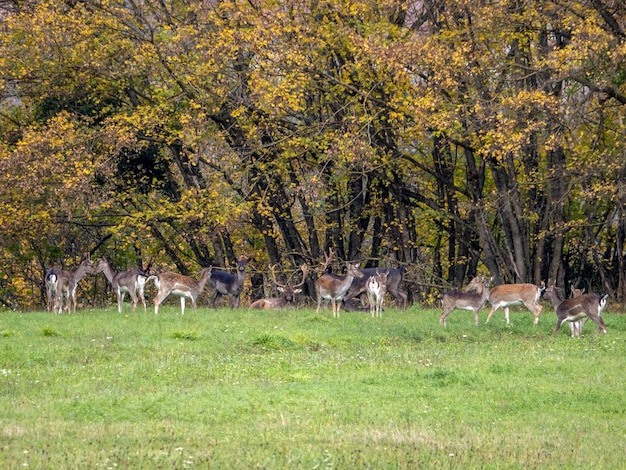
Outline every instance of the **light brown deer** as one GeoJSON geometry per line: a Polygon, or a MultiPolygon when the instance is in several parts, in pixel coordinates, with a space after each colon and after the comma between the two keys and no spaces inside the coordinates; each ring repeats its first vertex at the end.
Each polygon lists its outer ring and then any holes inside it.
{"type": "MultiPolygon", "coordinates": [[[[608,294],[601,297],[595,294],[584,294],[577,297],[562,300],[557,287],[552,284],[545,292],[544,296],[550,300],[555,308],[557,319],[557,323],[553,331],[556,334],[564,322],[578,323],[582,319],[589,318],[597,324],[601,333],[606,334],[606,327],[601,315],[602,311],[606,305],[608,294]]],[[[572,329],[572,337],[580,337],[582,326],[572,329]]]]}
{"type": "Polygon", "coordinates": [[[479,322],[479,310],[484,306],[490,295],[489,287],[493,279],[492,277],[487,280],[482,276],[474,277],[463,292],[453,291],[447,292],[443,294],[443,312],[439,320],[440,324],[446,327],[446,317],[455,309],[472,310],[474,314],[475,325],[478,326],[479,322]],[[475,289],[478,292],[467,292],[475,289]]]}
{"type": "Polygon", "coordinates": [[[197,310],[197,299],[204,288],[211,275],[212,267],[202,269],[199,280],[173,272],[165,272],[155,276],[150,276],[149,279],[153,279],[158,290],[157,295],[154,300],[155,310],[155,315],[158,315],[159,305],[171,294],[175,295],[180,297],[181,309],[181,315],[184,315],[185,309],[185,301],[187,298],[191,300],[193,308],[197,310]]]}
{"type": "Polygon", "coordinates": [[[509,310],[509,306],[514,305],[522,304],[532,312],[534,316],[534,325],[538,324],[540,314],[542,310],[542,305],[538,302],[545,287],[543,281],[540,287],[533,284],[506,284],[497,286],[490,290],[489,301],[492,306],[492,308],[485,322],[488,323],[494,313],[498,308],[503,307],[505,312],[506,324],[510,325],[509,310]]]}
{"type": "Polygon", "coordinates": [[[255,309],[262,309],[266,310],[275,309],[282,309],[293,303],[295,295],[302,292],[301,286],[303,286],[306,281],[308,270],[308,266],[305,262],[300,268],[302,272],[302,280],[299,284],[291,286],[289,279],[286,284],[282,284],[277,281],[275,271],[275,265],[270,267],[270,271],[272,276],[273,281],[276,285],[278,291],[282,294],[281,297],[257,300],[251,304],[250,308],[255,309]]]}
{"type": "Polygon", "coordinates": [[[360,265],[347,263],[347,271],[345,276],[339,276],[325,272],[332,260],[334,253],[331,248],[329,257],[324,253],[326,260],[322,268],[323,273],[315,282],[315,286],[318,303],[316,312],[319,314],[320,306],[321,308],[322,299],[331,301],[333,313],[333,317],[339,317],[339,314],[342,300],[350,287],[354,279],[363,277],[362,272],[358,269],[360,265]]]}
{"type": "Polygon", "coordinates": [[[387,289],[387,280],[389,271],[377,271],[375,275],[370,276],[367,283],[367,289],[370,308],[370,313],[372,317],[382,317],[382,309],[387,289]]]}

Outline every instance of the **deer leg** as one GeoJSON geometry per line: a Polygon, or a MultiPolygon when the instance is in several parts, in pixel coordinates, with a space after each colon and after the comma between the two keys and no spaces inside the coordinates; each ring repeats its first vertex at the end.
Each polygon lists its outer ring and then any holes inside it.
{"type": "Polygon", "coordinates": [[[589,318],[596,323],[599,327],[599,331],[603,333],[604,334],[606,334],[606,329],[605,324],[601,316],[595,314],[588,315],[588,319],[589,318]]]}
{"type": "Polygon", "coordinates": [[[164,291],[159,291],[154,301],[155,307],[155,315],[158,315],[158,310],[160,305],[165,299],[169,295],[169,291],[168,293],[164,293],[164,291]]]}
{"type": "Polygon", "coordinates": [[[475,326],[478,326],[479,322],[479,309],[475,308],[474,311],[475,326]]]}
{"type": "Polygon", "coordinates": [[[441,325],[446,326],[446,319],[449,314],[452,310],[453,309],[445,310],[444,308],[444,311],[440,317],[439,322],[441,325]]]}
{"type": "Polygon", "coordinates": [[[492,305],[492,308],[487,318],[485,323],[489,323],[490,320],[492,316],[497,309],[497,307],[493,307],[492,305]]]}
{"type": "Polygon", "coordinates": [[[506,321],[507,326],[511,325],[510,324],[510,313],[509,308],[507,305],[504,309],[506,321]]]}
{"type": "Polygon", "coordinates": [[[184,316],[185,304],[185,296],[181,296],[180,298],[181,308],[181,315],[184,316]]]}

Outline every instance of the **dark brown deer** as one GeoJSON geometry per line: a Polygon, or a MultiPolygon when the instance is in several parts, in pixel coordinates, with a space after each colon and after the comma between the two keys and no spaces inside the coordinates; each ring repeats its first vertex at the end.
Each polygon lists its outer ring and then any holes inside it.
{"type": "Polygon", "coordinates": [[[322,299],[331,301],[333,313],[333,317],[339,317],[341,302],[348,291],[354,279],[364,277],[363,273],[358,269],[359,265],[347,263],[347,272],[345,276],[339,276],[326,272],[332,260],[334,253],[332,249],[329,250],[330,255],[328,256],[324,253],[326,260],[322,268],[322,274],[315,282],[315,286],[318,304],[316,312],[319,314],[320,306],[321,308],[322,299]]]}
{"type": "MultiPolygon", "coordinates": [[[[601,297],[595,294],[584,294],[577,297],[562,300],[557,287],[552,285],[545,290],[544,297],[552,301],[557,317],[557,323],[553,332],[555,335],[565,321],[575,323],[585,318],[589,318],[599,326],[599,331],[606,334],[606,329],[605,324],[601,316],[602,311],[606,305],[608,294],[601,297]]],[[[572,330],[572,337],[580,337],[582,328],[577,327],[572,330]]]]}
{"type": "Polygon", "coordinates": [[[115,271],[107,259],[103,257],[98,260],[96,267],[96,273],[103,272],[108,281],[111,285],[114,292],[116,293],[118,306],[118,312],[122,313],[123,302],[126,294],[128,292],[132,300],[133,312],[135,309],[140,298],[144,308],[144,313],[146,310],[146,305],[144,292],[145,286],[148,276],[142,271],[138,269],[131,269],[120,272],[115,271]]]}
{"type": "Polygon", "coordinates": [[[545,288],[543,281],[540,287],[533,284],[506,284],[497,286],[490,290],[489,301],[492,306],[492,308],[485,322],[488,323],[494,313],[498,308],[503,307],[505,312],[506,324],[510,325],[509,312],[509,306],[513,305],[522,304],[528,308],[534,314],[534,326],[538,323],[542,307],[539,301],[542,293],[545,288]]]}
{"type": "Polygon", "coordinates": [[[489,287],[493,279],[492,277],[487,280],[482,276],[477,276],[466,287],[463,292],[455,291],[450,291],[443,294],[443,312],[439,320],[440,324],[446,327],[446,317],[455,309],[472,310],[474,314],[475,325],[478,326],[479,322],[479,311],[484,305],[489,298],[490,294],[489,287]],[[478,292],[467,292],[475,289],[478,292]]]}
{"type": "Polygon", "coordinates": [[[244,285],[246,264],[249,262],[249,258],[242,256],[237,260],[237,274],[235,275],[219,270],[213,270],[209,281],[214,290],[211,296],[210,303],[216,309],[220,298],[224,295],[228,296],[230,308],[238,308],[240,303],[240,295],[243,289],[244,285]]]}
{"type": "Polygon", "coordinates": [[[191,300],[193,308],[197,310],[197,299],[204,288],[211,275],[212,267],[208,267],[201,271],[200,279],[196,281],[190,277],[171,272],[165,272],[155,276],[151,276],[147,279],[153,279],[158,290],[157,296],[154,301],[155,309],[155,315],[158,315],[159,305],[171,294],[175,295],[180,297],[181,307],[181,315],[184,315],[186,298],[191,300]]]}
{"type": "Polygon", "coordinates": [[[251,304],[250,308],[255,309],[262,309],[266,310],[275,309],[282,309],[289,305],[293,304],[295,295],[302,292],[301,286],[303,286],[306,281],[308,270],[307,264],[305,263],[299,268],[302,272],[302,281],[296,285],[290,285],[290,279],[286,284],[282,284],[277,281],[275,273],[275,266],[271,266],[270,270],[273,280],[277,287],[277,290],[282,294],[281,297],[257,300],[251,304]]]}
{"type": "Polygon", "coordinates": [[[361,302],[361,306],[365,309],[365,299],[367,292],[367,282],[371,276],[375,276],[377,272],[384,272],[388,273],[386,284],[387,292],[393,295],[398,302],[398,306],[403,310],[407,309],[408,299],[408,295],[406,291],[402,290],[399,286],[403,278],[404,266],[397,268],[380,267],[376,268],[362,268],[360,270],[364,277],[354,279],[348,291],[344,297],[344,304],[348,309],[352,298],[359,297],[361,302]]]}

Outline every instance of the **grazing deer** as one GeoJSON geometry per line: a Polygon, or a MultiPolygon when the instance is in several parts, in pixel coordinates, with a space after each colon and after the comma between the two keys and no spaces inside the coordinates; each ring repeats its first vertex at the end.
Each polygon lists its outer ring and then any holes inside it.
{"type": "Polygon", "coordinates": [[[146,309],[146,305],[144,293],[145,285],[148,277],[145,273],[138,269],[132,269],[121,272],[116,272],[105,257],[101,257],[96,266],[96,273],[103,272],[108,281],[112,287],[117,296],[118,306],[118,312],[122,314],[122,308],[125,294],[129,293],[132,300],[133,307],[133,311],[135,310],[139,299],[141,299],[145,313],[146,309]]]}
{"type": "Polygon", "coordinates": [[[61,314],[63,309],[63,298],[66,297],[66,305],[65,310],[69,313],[76,312],[77,304],[77,297],[76,293],[78,282],[87,274],[95,274],[96,271],[91,260],[88,256],[87,259],[83,260],[76,269],[72,272],[55,268],[51,268],[46,275],[47,293],[52,296],[52,311],[56,311],[57,314],[61,314]]]}
{"type": "Polygon", "coordinates": [[[246,264],[249,262],[249,258],[242,256],[237,260],[237,274],[235,275],[218,270],[212,272],[209,281],[214,290],[210,302],[213,308],[217,308],[217,304],[219,300],[223,295],[227,295],[229,299],[229,304],[231,308],[235,308],[239,307],[240,301],[240,295],[244,286],[246,264]]]}
{"type": "Polygon", "coordinates": [[[389,271],[378,271],[375,276],[370,276],[367,283],[367,289],[370,308],[370,313],[372,317],[382,317],[382,309],[385,295],[387,291],[387,280],[389,271]]]}
{"type": "Polygon", "coordinates": [[[326,260],[322,269],[323,273],[315,282],[315,287],[318,301],[317,310],[318,315],[321,305],[322,299],[331,301],[333,313],[333,317],[339,317],[341,302],[349,289],[354,279],[364,277],[363,273],[358,269],[359,265],[347,263],[347,272],[345,276],[337,276],[326,271],[332,260],[334,253],[331,248],[329,257],[324,253],[326,260]]]}
{"type": "Polygon", "coordinates": [[[490,294],[489,287],[493,279],[493,276],[487,280],[482,276],[477,276],[466,287],[463,292],[454,291],[450,291],[443,294],[443,306],[444,310],[438,322],[446,327],[446,317],[455,309],[472,310],[474,314],[475,325],[478,326],[479,322],[479,311],[489,298],[490,294]],[[476,290],[478,293],[466,291],[476,290]]]}
{"type": "Polygon", "coordinates": [[[601,314],[606,305],[608,294],[601,297],[595,294],[584,294],[577,297],[562,300],[556,286],[552,285],[545,291],[544,296],[550,300],[555,308],[557,319],[557,323],[553,331],[553,335],[557,333],[564,321],[566,321],[577,325],[572,330],[572,337],[580,337],[582,326],[579,321],[585,318],[589,318],[599,326],[599,331],[606,334],[606,328],[603,320],[601,314]]]}
{"type": "Polygon", "coordinates": [[[504,307],[506,322],[508,326],[510,324],[509,311],[509,306],[523,304],[534,314],[534,325],[538,325],[539,317],[542,307],[539,301],[541,295],[545,288],[545,283],[542,282],[541,287],[531,284],[505,284],[494,287],[490,292],[489,297],[489,302],[493,306],[486,320],[487,324],[496,310],[501,307],[504,307]]]}
{"type": "Polygon", "coordinates": [[[303,286],[306,281],[308,270],[307,264],[305,263],[300,268],[302,271],[302,282],[291,287],[289,280],[286,284],[282,284],[277,281],[275,273],[275,266],[271,266],[270,270],[273,280],[277,287],[277,290],[282,294],[281,297],[257,300],[251,304],[250,308],[255,309],[262,309],[266,310],[275,309],[281,309],[294,302],[294,295],[302,292],[301,286],[303,286]]]}
{"type": "Polygon", "coordinates": [[[386,288],[387,292],[391,293],[398,302],[399,307],[403,310],[407,309],[408,300],[408,296],[407,292],[399,288],[399,286],[403,278],[404,265],[397,268],[390,268],[386,267],[372,268],[363,268],[359,270],[363,273],[363,278],[355,278],[344,298],[344,304],[348,306],[352,298],[359,297],[364,308],[365,295],[367,294],[367,282],[371,276],[376,276],[377,272],[387,272],[386,288]]]}
{"type": "Polygon", "coordinates": [[[204,288],[211,275],[212,267],[208,267],[201,271],[200,279],[197,281],[187,276],[171,272],[165,272],[155,276],[151,276],[147,279],[153,280],[158,290],[157,296],[154,301],[155,309],[155,315],[158,315],[158,310],[161,303],[171,294],[179,296],[181,304],[181,315],[184,315],[186,297],[191,300],[193,308],[197,310],[197,298],[204,288]]]}

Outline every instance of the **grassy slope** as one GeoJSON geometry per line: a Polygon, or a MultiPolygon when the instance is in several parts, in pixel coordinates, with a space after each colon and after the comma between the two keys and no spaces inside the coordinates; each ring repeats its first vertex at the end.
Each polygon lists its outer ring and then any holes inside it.
{"type": "Polygon", "coordinates": [[[32,467],[63,468],[174,468],[207,467],[322,468],[435,466],[439,468],[470,467],[527,467],[626,468],[623,450],[626,425],[626,317],[605,312],[608,335],[599,337],[595,324],[586,323],[582,340],[569,339],[568,329],[552,337],[554,315],[548,309],[534,329],[530,312],[512,312],[513,326],[506,329],[500,311],[489,325],[474,327],[471,312],[453,311],[445,329],[437,323],[440,311],[412,308],[405,312],[388,309],[381,320],[358,313],[344,313],[339,320],[317,315],[311,310],[272,312],[191,309],[182,319],[174,303],[158,316],[142,313],[117,315],[116,309],[80,311],[77,315],[56,316],[46,313],[0,313],[0,464],[4,468],[32,467]]]}

